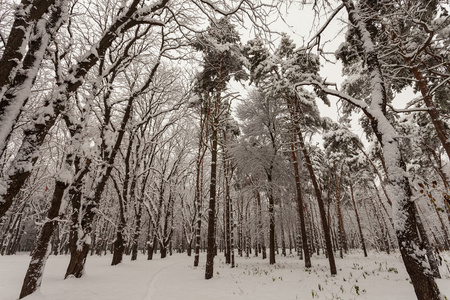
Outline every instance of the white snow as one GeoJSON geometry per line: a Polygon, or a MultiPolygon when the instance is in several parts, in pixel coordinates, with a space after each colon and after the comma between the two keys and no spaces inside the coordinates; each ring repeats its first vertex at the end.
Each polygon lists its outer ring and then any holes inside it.
{"type": "MultiPolygon", "coordinates": [[[[231,269],[224,262],[223,254],[219,253],[215,260],[214,277],[208,281],[204,279],[205,254],[201,252],[199,268],[193,268],[193,256],[189,257],[185,254],[175,254],[164,259],[159,259],[159,254],[155,254],[153,261],[147,261],[146,256],[139,254],[137,261],[131,262],[129,256],[124,256],[124,262],[114,267],[110,266],[111,256],[88,256],[85,275],[80,279],[70,278],[64,281],[63,277],[69,260],[69,256],[50,256],[44,274],[42,285],[38,292],[27,297],[26,300],[90,300],[124,300],[176,300],[217,300],[240,299],[252,300],[317,299],[342,299],[405,300],[416,299],[414,292],[399,254],[386,255],[372,252],[367,259],[360,253],[352,253],[342,259],[337,259],[338,274],[334,278],[329,275],[328,263],[324,256],[319,258],[314,255],[312,259],[313,267],[309,270],[304,268],[304,263],[294,256],[282,257],[277,255],[277,263],[270,267],[267,259],[262,261],[261,256],[248,258],[236,257],[236,268],[231,269]]],[[[13,256],[0,256],[0,300],[17,299],[19,294],[24,275],[30,259],[28,255],[21,254],[13,256]]],[[[450,274],[445,263],[440,269],[444,279],[437,280],[442,293],[450,297],[450,274]]],[[[450,264],[450,254],[446,253],[447,264],[450,264]]]]}

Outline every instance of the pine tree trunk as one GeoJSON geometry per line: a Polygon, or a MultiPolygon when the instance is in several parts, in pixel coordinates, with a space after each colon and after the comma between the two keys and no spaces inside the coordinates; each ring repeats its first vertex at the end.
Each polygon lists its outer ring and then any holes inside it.
{"type": "Polygon", "coordinates": [[[282,200],[280,200],[280,213],[279,211],[280,219],[279,221],[280,225],[281,245],[282,251],[282,256],[286,257],[286,246],[285,235],[283,217],[283,213],[282,215],[283,209],[282,204],[282,200]]]}
{"type": "Polygon", "coordinates": [[[324,203],[322,197],[321,191],[318,184],[312,165],[311,161],[304,142],[302,133],[298,132],[299,141],[310,177],[311,181],[312,181],[316,197],[319,207],[319,211],[321,218],[322,225],[325,241],[326,249],[330,267],[330,271],[331,275],[337,275],[337,270],[335,262],[329,226],[327,220],[326,212],[324,203]]]}
{"type": "Polygon", "coordinates": [[[436,300],[441,299],[439,289],[429,269],[423,263],[425,259],[424,255],[416,251],[419,244],[419,239],[417,231],[416,216],[414,203],[411,199],[412,194],[403,158],[397,140],[397,134],[385,116],[387,94],[376,48],[373,42],[365,20],[361,16],[351,0],[342,0],[348,14],[349,20],[362,42],[362,49],[369,74],[371,78],[372,98],[370,110],[366,107],[363,111],[369,119],[375,134],[382,146],[384,159],[386,163],[387,174],[391,184],[391,196],[395,196],[396,205],[393,205],[397,237],[401,254],[407,271],[414,287],[416,295],[419,300],[436,300]]]}
{"type": "Polygon", "coordinates": [[[361,244],[362,250],[363,248],[364,257],[367,257],[367,249],[366,251],[365,241],[363,233],[359,216],[356,204],[354,197],[353,186],[351,178],[350,181],[350,188],[351,198],[353,205],[357,222],[359,232],[360,236],[361,244]]]}
{"type": "Polygon", "coordinates": [[[255,191],[257,200],[258,218],[259,240],[259,245],[260,245],[258,250],[261,251],[262,257],[262,259],[266,259],[267,257],[266,249],[265,244],[265,237],[263,229],[262,216],[261,197],[261,196],[258,190],[255,191]]]}
{"type": "Polygon", "coordinates": [[[196,163],[196,183],[195,198],[196,212],[197,218],[195,223],[196,225],[195,230],[194,267],[197,267],[199,264],[199,258],[201,242],[201,236],[202,214],[203,186],[203,158],[206,152],[206,148],[203,144],[203,131],[205,127],[202,116],[200,125],[201,131],[199,137],[199,145],[197,158],[196,163]]]}
{"type": "Polygon", "coordinates": [[[276,248],[275,241],[275,224],[274,205],[274,201],[273,190],[271,186],[272,182],[272,175],[270,170],[267,174],[268,183],[269,187],[268,195],[269,205],[268,209],[269,217],[269,264],[275,264],[275,252],[276,248]]]}
{"type": "Polygon", "coordinates": [[[446,250],[449,250],[450,248],[450,240],[448,232],[446,228],[446,226],[440,214],[437,206],[435,201],[432,201],[435,211],[438,217],[438,219],[441,225],[442,230],[444,234],[444,245],[446,250]]]}
{"type": "Polygon", "coordinates": [[[216,253],[215,240],[215,225],[216,197],[216,191],[217,169],[217,160],[218,138],[218,128],[219,122],[218,117],[214,117],[213,124],[211,140],[212,140],[211,151],[211,166],[210,177],[211,175],[210,184],[210,196],[209,200],[208,223],[207,246],[207,253],[205,273],[205,279],[210,279],[213,277],[214,265],[214,258],[216,253]]]}
{"type": "Polygon", "coordinates": [[[303,201],[302,188],[300,178],[299,167],[296,150],[294,144],[295,138],[297,137],[293,136],[291,142],[291,152],[293,164],[295,178],[296,188],[296,193],[297,211],[299,218],[299,228],[300,226],[299,237],[300,235],[299,242],[301,244],[299,248],[300,259],[302,259],[302,249],[304,255],[305,265],[306,269],[311,267],[311,259],[309,251],[308,242],[308,238],[306,230],[306,225],[304,213],[303,201]]]}
{"type": "MultiPolygon", "coordinates": [[[[229,200],[230,218],[230,242],[231,262],[231,268],[235,268],[235,250],[234,252],[235,244],[234,232],[233,205],[232,200],[230,195],[228,195],[229,200]]],[[[242,256],[242,243],[240,243],[239,252],[240,250],[240,256],[242,256]]],[[[242,239],[242,233],[240,229],[240,236],[242,239]]],[[[229,193],[229,188],[227,192],[229,193]]],[[[239,227],[242,228],[242,226],[239,227]]]]}
{"type": "Polygon", "coordinates": [[[338,245],[340,258],[342,259],[343,257],[344,239],[344,232],[342,216],[340,205],[340,200],[341,199],[337,198],[337,206],[338,224],[338,228],[339,240],[338,245]]]}
{"type": "Polygon", "coordinates": [[[435,104],[432,97],[433,97],[428,87],[428,83],[419,69],[416,62],[413,62],[409,57],[403,56],[405,60],[410,67],[410,69],[414,76],[417,81],[417,85],[422,95],[425,104],[428,109],[426,109],[434,126],[438,137],[443,147],[446,152],[448,158],[450,159],[450,139],[447,133],[446,125],[445,125],[435,104]]]}
{"type": "MultiPolygon", "coordinates": [[[[224,198],[225,205],[224,213],[225,215],[224,220],[224,224],[225,246],[225,263],[230,265],[231,261],[231,234],[230,213],[230,202],[231,200],[229,194],[229,187],[228,183],[227,174],[224,174],[225,180],[224,179],[225,188],[225,192],[224,198]]],[[[225,158],[224,160],[224,172],[228,172],[226,170],[225,162],[225,158]]]]}
{"type": "Polygon", "coordinates": [[[434,250],[430,242],[429,241],[428,236],[425,230],[425,228],[416,207],[416,215],[417,227],[420,235],[422,239],[422,243],[426,251],[426,253],[430,267],[434,277],[437,278],[441,278],[440,272],[439,271],[438,264],[434,255],[434,250]]]}

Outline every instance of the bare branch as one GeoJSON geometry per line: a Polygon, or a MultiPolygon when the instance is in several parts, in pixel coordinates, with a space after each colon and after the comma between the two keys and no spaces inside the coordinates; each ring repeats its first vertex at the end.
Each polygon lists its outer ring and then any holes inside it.
{"type": "Polygon", "coordinates": [[[319,46],[320,42],[320,37],[323,32],[329,25],[334,18],[344,6],[344,4],[340,4],[333,12],[331,15],[322,26],[318,31],[310,40],[307,44],[307,47],[305,48],[309,49],[313,48],[315,45],[319,46]]]}

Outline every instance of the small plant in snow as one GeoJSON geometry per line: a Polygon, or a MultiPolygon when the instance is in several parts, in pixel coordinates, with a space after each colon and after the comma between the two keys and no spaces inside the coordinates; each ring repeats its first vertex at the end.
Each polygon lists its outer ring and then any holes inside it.
{"type": "Polygon", "coordinates": [[[398,270],[396,268],[392,267],[388,269],[388,272],[392,272],[396,274],[398,274],[398,270]]]}
{"type": "Polygon", "coordinates": [[[360,295],[366,293],[366,290],[364,289],[360,290],[360,287],[356,285],[354,285],[353,288],[354,288],[357,295],[360,295]]]}

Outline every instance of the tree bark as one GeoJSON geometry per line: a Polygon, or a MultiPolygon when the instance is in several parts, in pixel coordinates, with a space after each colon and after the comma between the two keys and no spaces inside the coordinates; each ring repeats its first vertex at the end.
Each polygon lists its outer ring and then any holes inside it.
{"type": "MultiPolygon", "coordinates": [[[[196,163],[196,180],[195,201],[197,218],[195,224],[196,222],[195,234],[194,263],[194,267],[197,267],[199,263],[199,259],[201,240],[201,231],[202,221],[203,213],[202,215],[203,185],[203,158],[205,154],[207,149],[203,143],[204,133],[206,131],[205,120],[206,117],[202,117],[203,113],[201,111],[200,124],[200,129],[198,151],[196,163]]],[[[200,109],[203,110],[203,108],[200,109]]]]}
{"type": "Polygon", "coordinates": [[[350,188],[351,198],[353,205],[357,222],[359,232],[360,236],[361,244],[362,250],[363,248],[364,257],[368,257],[367,253],[364,236],[363,233],[360,220],[358,211],[354,197],[354,194],[352,180],[350,177],[350,188]]]}
{"type": "Polygon", "coordinates": [[[322,197],[321,191],[318,184],[312,165],[306,146],[304,142],[302,133],[299,130],[298,135],[300,146],[302,150],[303,155],[314,189],[316,197],[319,207],[319,211],[321,219],[322,227],[324,235],[327,254],[329,262],[331,275],[337,275],[337,270],[334,257],[330,232],[329,226],[327,220],[326,212],[324,203],[322,197]]]}
{"type": "Polygon", "coordinates": [[[434,255],[434,250],[429,240],[424,226],[422,221],[420,217],[419,211],[417,211],[417,205],[416,208],[416,214],[417,228],[422,239],[422,244],[426,251],[426,253],[430,267],[434,277],[437,278],[441,278],[440,272],[439,271],[438,264],[434,255]]]}
{"type": "Polygon", "coordinates": [[[132,242],[132,250],[131,261],[135,261],[137,258],[138,251],[139,239],[141,231],[142,210],[142,203],[140,200],[137,205],[136,214],[135,228],[133,237],[132,242]]]}
{"type": "Polygon", "coordinates": [[[301,236],[301,245],[300,251],[303,249],[304,258],[305,262],[305,267],[310,269],[311,265],[311,259],[309,251],[308,242],[308,237],[306,231],[306,226],[304,213],[303,200],[302,190],[301,183],[300,179],[299,166],[296,153],[297,152],[294,145],[294,140],[295,136],[293,135],[291,145],[291,152],[295,177],[296,191],[297,210],[299,217],[300,228],[301,236]]]}
{"type": "Polygon", "coordinates": [[[210,279],[213,277],[214,265],[214,259],[216,251],[215,242],[215,227],[216,195],[217,166],[218,135],[218,131],[219,121],[216,115],[213,120],[213,127],[211,131],[211,137],[212,143],[211,147],[210,188],[209,210],[208,213],[208,224],[207,247],[207,253],[205,273],[205,279],[210,279]]]}
{"type": "Polygon", "coordinates": [[[58,180],[55,185],[55,189],[53,195],[50,208],[49,209],[46,220],[35,243],[31,256],[31,261],[26,273],[19,298],[21,299],[35,292],[40,286],[46,262],[51,250],[49,243],[55,228],[58,224],[58,217],[64,192],[68,186],[68,183],[64,182],[58,180]]]}
{"type": "Polygon", "coordinates": [[[267,174],[268,183],[269,187],[268,194],[269,205],[268,209],[269,217],[269,264],[275,264],[275,246],[276,248],[275,241],[275,225],[274,204],[274,198],[272,186],[272,178],[271,169],[267,174]]]}
{"type": "Polygon", "coordinates": [[[49,9],[55,2],[55,0],[39,0],[35,1],[31,0],[22,0],[15,13],[15,19],[6,43],[4,52],[0,60],[0,65],[2,65],[2,72],[0,72],[0,94],[2,97],[4,92],[15,76],[20,66],[20,63],[25,53],[26,46],[32,29],[39,19],[40,19],[47,13],[49,9]]]}

